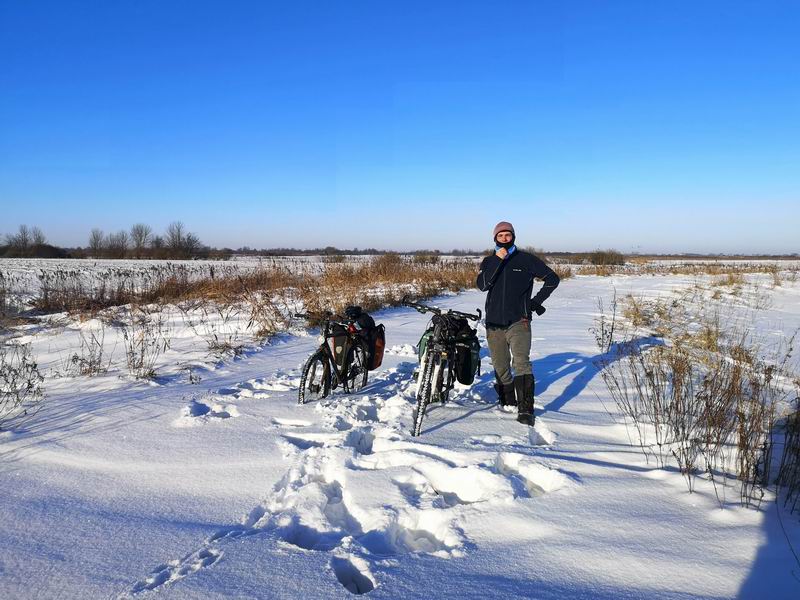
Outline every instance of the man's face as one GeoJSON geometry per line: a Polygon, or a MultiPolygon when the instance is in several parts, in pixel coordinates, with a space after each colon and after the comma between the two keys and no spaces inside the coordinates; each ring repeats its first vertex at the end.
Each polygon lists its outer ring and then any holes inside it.
{"type": "Polygon", "coordinates": [[[503,231],[498,233],[496,237],[496,241],[501,244],[511,242],[513,238],[513,234],[507,231],[503,231]]]}

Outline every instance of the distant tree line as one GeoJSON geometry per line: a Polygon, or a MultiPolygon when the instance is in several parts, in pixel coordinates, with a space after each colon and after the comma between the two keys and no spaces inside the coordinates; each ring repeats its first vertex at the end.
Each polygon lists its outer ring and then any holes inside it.
{"type": "Polygon", "coordinates": [[[185,225],[179,221],[170,223],[163,235],[155,234],[149,225],[142,223],[135,224],[128,230],[121,230],[111,233],[105,233],[99,228],[92,229],[89,236],[86,252],[89,257],[119,259],[123,258],[144,259],[178,259],[205,258],[221,252],[203,245],[198,235],[187,231],[185,225]]]}
{"type": "MultiPolygon", "coordinates": [[[[0,236],[0,258],[82,258],[143,259],[184,259],[207,258],[226,260],[233,256],[329,256],[363,255],[368,256],[397,254],[397,251],[366,248],[341,249],[333,246],[305,249],[279,247],[258,249],[245,246],[236,249],[224,248],[218,249],[204,245],[196,234],[189,232],[180,220],[171,223],[163,234],[155,234],[149,225],[137,222],[128,230],[106,233],[97,228],[91,230],[86,247],[64,248],[49,244],[43,231],[37,226],[20,225],[16,233],[0,236]]],[[[565,262],[604,265],[624,264],[626,257],[617,250],[611,249],[588,252],[562,252],[546,251],[531,246],[523,249],[535,254],[546,260],[558,260],[565,262]]],[[[649,259],[696,259],[700,258],[757,259],[796,258],[798,253],[777,255],[711,254],[680,253],[670,254],[632,254],[637,257],[649,259]]],[[[446,252],[434,249],[421,249],[400,253],[422,257],[455,256],[479,256],[494,253],[494,248],[482,250],[456,249],[446,252]]]]}
{"type": "Polygon", "coordinates": [[[62,258],[67,256],[67,252],[63,249],[48,244],[46,237],[42,230],[38,226],[30,227],[26,225],[20,225],[17,232],[13,234],[9,234],[5,236],[5,244],[0,246],[0,257],[17,258],[33,257],[36,258],[62,258]]]}
{"type": "Polygon", "coordinates": [[[92,229],[86,247],[70,248],[61,248],[48,244],[45,235],[40,228],[20,225],[17,233],[5,235],[5,244],[0,246],[0,257],[11,258],[62,258],[163,259],[228,258],[233,252],[229,249],[218,250],[204,245],[196,234],[188,231],[182,222],[176,221],[169,225],[163,235],[156,235],[148,224],[137,223],[128,230],[106,233],[98,228],[92,229]]]}

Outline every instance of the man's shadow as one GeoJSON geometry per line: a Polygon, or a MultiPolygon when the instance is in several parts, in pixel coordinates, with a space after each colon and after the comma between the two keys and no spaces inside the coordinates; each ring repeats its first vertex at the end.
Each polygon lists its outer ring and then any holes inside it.
{"type": "Polygon", "coordinates": [[[657,337],[648,336],[625,342],[612,344],[608,351],[591,357],[574,352],[556,353],[534,361],[533,366],[535,381],[535,397],[539,397],[554,383],[560,379],[574,374],[574,376],[558,397],[546,404],[541,412],[560,412],[565,405],[583,391],[595,375],[608,365],[633,352],[638,352],[657,345],[663,345],[663,341],[657,337]]]}

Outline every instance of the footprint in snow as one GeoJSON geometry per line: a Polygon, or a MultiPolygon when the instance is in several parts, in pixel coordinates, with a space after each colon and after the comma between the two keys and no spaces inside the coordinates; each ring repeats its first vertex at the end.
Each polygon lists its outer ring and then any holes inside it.
{"type": "Polygon", "coordinates": [[[218,403],[213,401],[208,403],[192,399],[188,405],[182,409],[180,417],[173,422],[173,426],[178,427],[189,427],[226,420],[240,415],[235,405],[218,403]]]}

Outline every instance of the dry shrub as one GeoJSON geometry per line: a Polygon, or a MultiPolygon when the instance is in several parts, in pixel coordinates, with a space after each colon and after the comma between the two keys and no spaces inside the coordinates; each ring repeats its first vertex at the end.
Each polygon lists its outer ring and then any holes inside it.
{"type": "Polygon", "coordinates": [[[625,258],[622,253],[614,249],[607,249],[603,250],[599,249],[588,254],[587,259],[592,265],[598,266],[625,265],[625,258]]]}
{"type": "Polygon", "coordinates": [[[14,428],[18,426],[27,418],[35,414],[42,402],[44,395],[41,387],[44,379],[32,354],[30,345],[2,344],[0,348],[0,431],[14,428]]]}
{"type": "Polygon", "coordinates": [[[552,266],[553,271],[557,274],[560,280],[565,280],[573,277],[574,275],[572,268],[568,265],[559,265],[557,264],[552,266]]]}
{"type": "Polygon", "coordinates": [[[137,379],[152,379],[156,376],[155,366],[158,359],[170,346],[170,333],[161,312],[149,310],[141,306],[132,305],[124,309],[120,315],[123,326],[122,330],[125,347],[127,367],[131,375],[137,379]]]}
{"type": "Polygon", "coordinates": [[[112,358],[111,356],[105,357],[105,328],[102,324],[99,330],[92,330],[88,332],[80,330],[80,345],[78,350],[70,354],[64,364],[64,373],[69,376],[85,375],[91,377],[108,371],[112,358]]]}
{"type": "Polygon", "coordinates": [[[19,323],[22,310],[19,299],[18,280],[13,274],[0,272],[0,332],[19,323]]]}
{"type": "Polygon", "coordinates": [[[441,260],[441,256],[434,254],[414,254],[412,261],[415,264],[421,265],[438,264],[441,260]]]}
{"type": "Polygon", "coordinates": [[[629,295],[624,298],[623,316],[629,320],[634,327],[651,327],[654,323],[655,318],[653,314],[653,308],[651,303],[647,303],[643,299],[634,297],[633,295],[629,295]]]}
{"type": "Polygon", "coordinates": [[[767,269],[767,273],[771,274],[773,287],[778,287],[782,286],[782,281],[780,268],[776,265],[769,265],[767,269]]]}
{"type": "MultiPolygon", "coordinates": [[[[693,303],[677,304],[664,300],[647,302],[628,297],[623,315],[633,323],[667,332],[668,344],[642,349],[630,341],[616,344],[617,354],[601,362],[601,376],[646,457],[654,457],[661,468],[673,461],[685,478],[689,491],[693,491],[696,476],[703,472],[713,484],[720,503],[724,505],[729,480],[737,480],[740,500],[744,504],[760,504],[769,480],[778,410],[786,394],[779,375],[788,373],[788,363],[793,351],[794,336],[768,362],[759,358],[760,352],[747,331],[723,325],[726,321],[716,311],[692,315],[693,303]]],[[[598,346],[607,358],[607,343],[596,335],[598,346]]],[[[601,313],[596,330],[609,320],[601,313]]]]}
{"type": "Polygon", "coordinates": [[[229,355],[238,356],[244,351],[244,345],[238,320],[245,309],[242,305],[236,302],[212,302],[204,299],[196,302],[185,302],[178,305],[184,321],[197,336],[204,340],[210,353],[219,358],[229,355]]]}
{"type": "Polygon", "coordinates": [[[784,489],[784,506],[788,507],[793,512],[799,508],[800,498],[800,382],[797,382],[795,391],[796,395],[793,404],[793,408],[786,417],[782,426],[784,438],[784,444],[777,479],[777,483],[784,489]]]}

